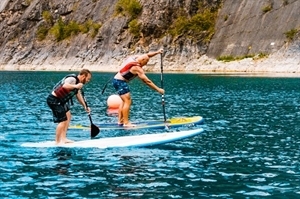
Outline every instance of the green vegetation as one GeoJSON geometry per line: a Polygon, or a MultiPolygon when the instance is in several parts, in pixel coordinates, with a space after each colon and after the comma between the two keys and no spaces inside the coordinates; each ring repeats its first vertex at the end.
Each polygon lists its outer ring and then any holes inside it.
{"type": "Polygon", "coordinates": [[[49,24],[53,24],[53,17],[50,11],[43,11],[42,14],[43,19],[49,24]]]}
{"type": "Polygon", "coordinates": [[[214,28],[217,15],[217,10],[213,11],[209,9],[207,9],[202,12],[198,13],[193,16],[189,18],[185,16],[179,16],[174,23],[169,31],[172,36],[176,36],[178,35],[185,34],[193,38],[199,37],[203,37],[204,35],[204,40],[209,41],[214,33],[214,28]]]}
{"type": "Polygon", "coordinates": [[[61,16],[59,19],[50,30],[49,30],[51,34],[55,37],[57,41],[61,41],[71,36],[72,35],[76,35],[80,32],[80,28],[79,24],[74,21],[70,21],[69,23],[65,23],[62,19],[61,16]]]}
{"type": "Polygon", "coordinates": [[[262,52],[258,54],[258,58],[260,59],[269,57],[268,56],[268,54],[264,53],[262,53],[262,52]]]}
{"type": "Polygon", "coordinates": [[[289,41],[292,41],[297,33],[298,33],[298,30],[297,29],[293,29],[284,33],[286,37],[289,41]]]}
{"type": "Polygon", "coordinates": [[[129,24],[129,29],[130,33],[134,35],[136,37],[138,37],[140,34],[141,25],[138,23],[137,19],[132,20],[129,24]]]}
{"type": "Polygon", "coordinates": [[[80,32],[83,33],[90,33],[91,37],[94,38],[97,34],[99,30],[101,27],[101,25],[92,21],[91,19],[87,20],[83,25],[79,25],[80,32]]]}
{"type": "Polygon", "coordinates": [[[79,24],[78,22],[71,20],[73,21],[66,22],[60,17],[55,24],[54,22],[53,24],[53,18],[50,12],[46,11],[44,11],[42,15],[46,23],[39,26],[37,32],[37,39],[41,41],[45,39],[49,33],[54,36],[57,41],[61,41],[79,33],[89,33],[92,38],[94,38],[97,34],[101,26],[101,25],[94,22],[90,19],[85,22],[84,24],[79,24]]]}
{"type": "Polygon", "coordinates": [[[216,59],[219,61],[227,62],[234,61],[237,59],[233,57],[234,56],[228,55],[226,56],[221,56],[216,59]]]}
{"type": "Polygon", "coordinates": [[[115,10],[117,14],[121,14],[127,16],[128,16],[130,21],[128,25],[129,29],[129,32],[135,36],[133,37],[138,37],[140,34],[141,26],[138,22],[137,18],[138,16],[142,11],[142,5],[136,0],[119,0],[116,5],[116,6],[115,10]]]}
{"type": "MultiPolygon", "coordinates": [[[[181,35],[184,35],[193,39],[194,40],[200,40],[205,42],[209,42],[212,37],[214,33],[215,29],[214,29],[218,13],[218,10],[222,4],[220,0],[220,2],[216,7],[212,7],[207,4],[203,5],[205,4],[199,0],[195,9],[193,9],[197,11],[193,14],[188,13],[183,9],[174,11],[174,18],[176,18],[169,27],[171,27],[166,31],[174,37],[181,35]]],[[[136,37],[140,36],[140,33],[142,29],[141,25],[136,18],[141,14],[143,8],[138,0],[118,0],[115,9],[116,14],[121,14],[125,16],[129,17],[129,24],[128,22],[129,32],[136,37]]],[[[225,16],[224,20],[228,20],[228,16],[225,16]]]]}
{"type": "Polygon", "coordinates": [[[130,17],[130,20],[136,19],[141,12],[142,10],[142,5],[138,2],[140,1],[134,0],[119,0],[116,5],[116,9],[117,14],[122,14],[126,15],[130,17]]]}
{"type": "Polygon", "coordinates": [[[30,5],[32,1],[33,0],[27,0],[24,2],[28,5],[30,5]]]}
{"type": "Polygon", "coordinates": [[[248,54],[243,56],[239,56],[235,57],[230,55],[225,56],[221,56],[216,59],[219,61],[228,62],[242,60],[242,59],[251,58],[256,59],[260,59],[268,57],[269,56],[265,53],[259,53],[258,55],[248,54]]]}
{"type": "Polygon", "coordinates": [[[266,13],[272,10],[272,5],[268,5],[262,8],[263,13],[266,13]]]}
{"type": "Polygon", "coordinates": [[[45,23],[39,26],[37,30],[37,39],[40,41],[44,40],[46,37],[50,29],[53,25],[53,17],[50,11],[43,11],[42,14],[43,20],[44,18],[45,23]]]}
{"type": "Polygon", "coordinates": [[[40,41],[44,40],[46,37],[49,31],[49,27],[48,29],[45,25],[40,25],[37,30],[37,39],[40,41]]]}

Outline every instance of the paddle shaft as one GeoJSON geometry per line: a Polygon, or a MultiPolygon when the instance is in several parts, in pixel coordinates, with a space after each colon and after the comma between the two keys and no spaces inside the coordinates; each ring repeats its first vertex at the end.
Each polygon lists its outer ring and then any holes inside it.
{"type": "MultiPolygon", "coordinates": [[[[164,88],[163,77],[163,56],[164,55],[160,54],[161,60],[161,86],[162,90],[164,88]]],[[[165,103],[164,95],[163,93],[161,97],[162,105],[164,120],[164,122],[166,122],[166,118],[165,103]]]]}
{"type": "Polygon", "coordinates": [[[116,75],[113,76],[107,81],[102,90],[101,94],[103,94],[105,91],[109,82],[111,82],[111,81],[114,77],[116,75]]]}
{"type": "MultiPolygon", "coordinates": [[[[91,115],[89,112],[88,115],[91,125],[91,138],[92,138],[98,135],[100,131],[100,130],[97,126],[93,124],[91,115]]],[[[83,90],[81,90],[81,92],[84,102],[86,106],[87,108],[88,106],[87,101],[86,101],[83,90]]]]}
{"type": "MultiPolygon", "coordinates": [[[[85,91],[81,90],[81,93],[85,104],[88,109],[89,106],[88,105],[85,97],[84,92],[85,91]]],[[[93,124],[92,119],[90,113],[88,113],[89,119],[91,124],[93,124]]]]}

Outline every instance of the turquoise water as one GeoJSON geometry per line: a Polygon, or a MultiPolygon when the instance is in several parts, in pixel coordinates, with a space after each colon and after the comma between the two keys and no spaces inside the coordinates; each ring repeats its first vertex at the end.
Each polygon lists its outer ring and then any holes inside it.
{"type": "MultiPolygon", "coordinates": [[[[28,148],[19,146],[25,142],[35,142],[54,139],[55,125],[52,121],[51,113],[44,100],[54,84],[68,73],[62,72],[0,72],[0,111],[1,115],[0,156],[1,160],[0,171],[0,198],[273,198],[300,198],[300,107],[300,95],[299,78],[236,77],[232,76],[219,76],[192,74],[164,74],[164,81],[167,118],[200,115],[205,118],[205,124],[200,126],[206,130],[202,135],[174,143],[147,148],[100,149],[28,148]]],[[[161,96],[144,85],[138,79],[131,83],[133,102],[131,120],[136,121],[155,119],[163,119],[161,103],[161,96]]],[[[92,81],[85,87],[85,95],[92,109],[92,116],[94,123],[116,121],[116,118],[106,114],[106,98],[115,92],[110,85],[104,94],[100,95],[103,84],[113,75],[109,73],[94,73],[92,81]]],[[[72,109],[73,115],[72,124],[89,124],[88,117],[76,100],[72,109]]],[[[147,129],[137,131],[102,131],[98,138],[127,135],[153,133],[147,129]]],[[[76,140],[88,139],[90,134],[86,131],[70,130],[67,137],[76,140]]],[[[149,74],[150,79],[160,85],[160,74],[149,74]]]]}

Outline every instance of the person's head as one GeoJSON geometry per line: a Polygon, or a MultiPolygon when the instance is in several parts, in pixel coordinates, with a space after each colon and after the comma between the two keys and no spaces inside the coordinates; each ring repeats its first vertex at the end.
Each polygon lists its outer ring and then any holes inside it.
{"type": "Polygon", "coordinates": [[[149,56],[146,54],[139,56],[136,61],[142,66],[146,65],[147,64],[149,60],[149,56]]]}
{"type": "Polygon", "coordinates": [[[82,69],[79,73],[78,77],[81,83],[85,84],[89,82],[91,79],[91,72],[87,69],[82,69]]]}

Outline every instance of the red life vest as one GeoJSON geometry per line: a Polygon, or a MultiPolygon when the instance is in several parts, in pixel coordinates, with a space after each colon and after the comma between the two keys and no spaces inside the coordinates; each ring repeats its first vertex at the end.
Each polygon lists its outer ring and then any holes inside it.
{"type": "Polygon", "coordinates": [[[63,87],[65,79],[69,77],[72,77],[76,79],[76,84],[80,83],[78,77],[74,74],[70,74],[65,77],[59,82],[54,86],[53,90],[56,95],[57,99],[58,97],[62,103],[65,103],[69,101],[72,97],[78,93],[78,89],[74,88],[76,89],[70,90],[63,87]]]}
{"type": "Polygon", "coordinates": [[[120,71],[119,71],[122,77],[127,80],[129,81],[133,79],[137,76],[136,74],[132,74],[130,71],[130,69],[134,66],[140,66],[140,65],[133,57],[129,57],[131,58],[126,59],[121,66],[122,67],[120,71]]]}

